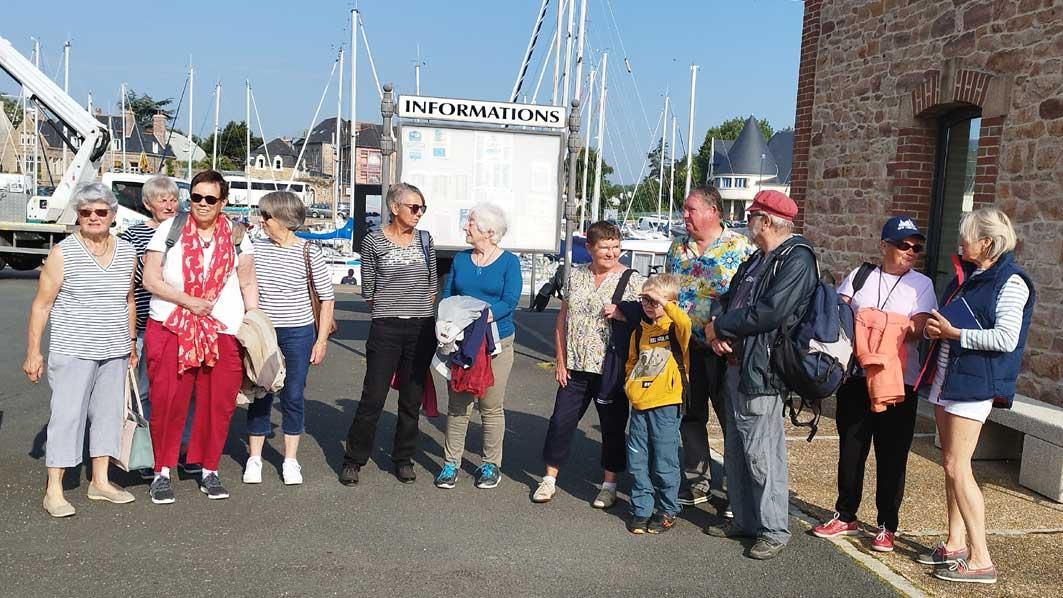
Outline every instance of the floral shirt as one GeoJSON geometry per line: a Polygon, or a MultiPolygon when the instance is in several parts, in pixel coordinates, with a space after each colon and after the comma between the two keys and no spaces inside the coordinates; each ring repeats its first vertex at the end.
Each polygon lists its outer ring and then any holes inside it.
{"type": "Polygon", "coordinates": [[[696,241],[688,235],[674,240],[667,254],[665,264],[666,272],[679,275],[681,282],[678,303],[691,317],[694,338],[704,342],[704,327],[710,320],[710,304],[726,291],[738,267],[757,249],[747,236],[725,227],[720,237],[707,247],[700,255],[696,241]]]}
{"type": "MultiPolygon", "coordinates": [[[[608,273],[598,288],[594,288],[594,277],[587,265],[575,265],[572,270],[568,288],[565,294],[567,306],[566,333],[566,369],[600,374],[611,329],[606,319],[601,315],[604,307],[612,302],[612,296],[624,270],[608,273]]],[[[631,276],[622,297],[623,301],[633,301],[638,299],[645,278],[636,271],[631,276]]]]}

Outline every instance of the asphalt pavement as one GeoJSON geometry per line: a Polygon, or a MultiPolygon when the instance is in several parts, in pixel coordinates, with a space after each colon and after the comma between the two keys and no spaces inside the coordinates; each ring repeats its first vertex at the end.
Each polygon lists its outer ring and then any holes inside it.
{"type": "MultiPolygon", "coordinates": [[[[45,383],[33,387],[20,371],[25,349],[26,315],[37,283],[33,275],[0,271],[0,418],[0,596],[501,596],[884,596],[895,592],[828,542],[812,540],[800,522],[792,521],[793,540],[777,559],[763,563],[742,556],[749,544],[708,537],[700,529],[711,517],[700,509],[685,509],[676,528],[661,536],[635,536],[626,532],[627,502],[603,512],[590,507],[599,477],[600,432],[592,409],[584,419],[574,441],[571,461],[560,473],[558,494],[551,503],[536,506],[528,498],[542,475],[541,450],[555,390],[552,372],[540,364],[550,352],[554,312],[518,314],[517,354],[506,398],[507,427],[502,485],[493,490],[476,490],[472,475],[479,463],[480,429],[477,415],[470,427],[468,450],[456,490],[438,490],[430,483],[441,464],[445,416],[422,419],[416,484],[402,485],[391,475],[390,450],[395,421],[394,391],[380,421],[376,449],[357,487],[341,486],[335,478],[343,455],[343,441],[360,393],[369,311],[353,293],[338,296],[339,327],[323,365],[312,370],[307,389],[306,430],[300,452],[305,484],[291,487],[282,485],[279,419],[273,416],[277,438],[267,441],[263,484],[248,487],[239,481],[246,452],[244,407],[236,410],[220,472],[232,498],[210,502],[183,473],[175,483],[177,503],[158,507],[149,501],[146,482],[114,469],[113,478],[137,495],[134,504],[116,505],[86,500],[87,473],[82,467],[66,475],[67,498],[78,510],[73,518],[53,520],[42,509],[45,429],[50,392],[45,383]]],[[[440,408],[445,414],[445,389],[440,383],[440,408]]]]}

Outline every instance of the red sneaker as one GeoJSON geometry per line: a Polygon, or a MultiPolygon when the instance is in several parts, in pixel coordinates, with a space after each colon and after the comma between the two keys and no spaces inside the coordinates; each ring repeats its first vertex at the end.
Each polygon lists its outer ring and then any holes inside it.
{"type": "Polygon", "coordinates": [[[890,531],[883,526],[875,537],[871,544],[872,550],[880,552],[892,552],[894,549],[894,541],[895,533],[890,531]]]}
{"type": "Polygon", "coordinates": [[[859,533],[857,521],[847,522],[840,521],[840,515],[836,512],[833,518],[829,521],[813,528],[812,533],[816,536],[822,538],[831,538],[842,535],[855,535],[859,533]]]}

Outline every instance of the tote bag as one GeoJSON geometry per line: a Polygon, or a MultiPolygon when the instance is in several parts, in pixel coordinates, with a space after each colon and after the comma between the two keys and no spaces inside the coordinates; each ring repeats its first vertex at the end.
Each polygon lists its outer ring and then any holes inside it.
{"type": "Polygon", "coordinates": [[[125,409],[118,456],[110,459],[116,466],[125,471],[154,468],[153,450],[148,422],[143,414],[136,374],[131,367],[127,373],[127,378],[125,386],[125,409]]]}

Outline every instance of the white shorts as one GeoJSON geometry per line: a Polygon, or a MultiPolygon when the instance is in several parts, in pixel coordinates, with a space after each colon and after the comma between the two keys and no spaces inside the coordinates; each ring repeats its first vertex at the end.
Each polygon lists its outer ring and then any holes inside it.
{"type": "Polygon", "coordinates": [[[967,419],[978,421],[984,424],[992,410],[993,406],[993,400],[971,401],[960,401],[944,400],[936,397],[927,399],[932,404],[942,406],[947,413],[967,419]]]}

